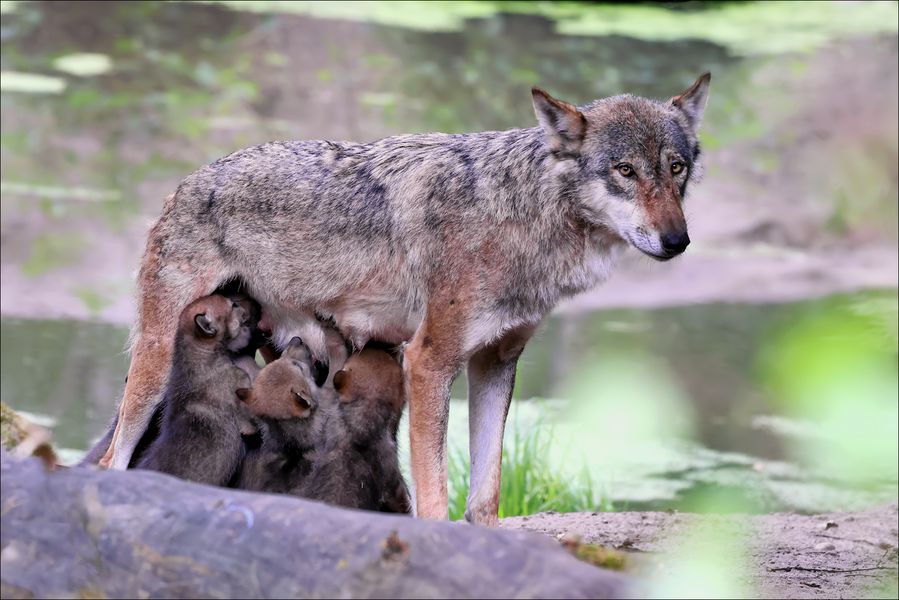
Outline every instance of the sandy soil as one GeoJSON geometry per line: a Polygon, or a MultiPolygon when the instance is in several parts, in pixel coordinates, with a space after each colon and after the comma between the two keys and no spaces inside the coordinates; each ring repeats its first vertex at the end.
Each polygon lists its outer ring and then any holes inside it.
{"type": "Polygon", "coordinates": [[[834,513],[809,516],[791,514],[745,515],[704,515],[669,513],[550,513],[503,519],[503,528],[527,529],[555,537],[578,537],[584,542],[615,548],[628,553],[630,570],[641,576],[665,576],[678,566],[678,553],[687,537],[696,527],[705,525],[726,536],[744,536],[747,552],[748,574],[740,574],[740,583],[748,585],[758,598],[816,598],[889,597],[883,584],[897,578],[897,547],[899,543],[899,510],[894,503],[855,513],[834,513]]]}

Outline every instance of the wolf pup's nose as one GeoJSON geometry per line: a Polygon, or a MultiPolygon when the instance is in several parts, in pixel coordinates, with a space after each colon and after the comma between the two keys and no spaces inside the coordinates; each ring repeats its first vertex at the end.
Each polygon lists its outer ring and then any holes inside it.
{"type": "Polygon", "coordinates": [[[686,230],[680,232],[666,233],[661,236],[661,243],[666,253],[672,256],[682,253],[686,249],[690,242],[689,236],[686,230]]]}

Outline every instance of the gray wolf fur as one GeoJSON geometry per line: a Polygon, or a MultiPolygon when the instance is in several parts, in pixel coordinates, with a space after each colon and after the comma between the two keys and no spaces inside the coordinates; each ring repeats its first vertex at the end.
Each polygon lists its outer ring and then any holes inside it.
{"type": "Polygon", "coordinates": [[[395,136],[369,143],[314,141],[274,142],[242,150],[207,165],[186,178],[165,203],[161,216],[150,231],[138,279],[139,318],[133,330],[132,359],[115,438],[101,465],[125,468],[165,389],[180,308],[223,285],[238,279],[261,305],[276,344],[283,346],[298,334],[321,362],[329,360],[322,321],[330,321],[359,349],[370,339],[396,344],[404,342],[405,385],[410,407],[410,444],[416,515],[439,519],[447,517],[445,438],[450,385],[462,367],[468,366],[472,473],[466,516],[476,523],[495,524],[498,505],[502,435],[519,355],[538,324],[560,300],[592,288],[609,276],[619,250],[629,245],[660,261],[681,254],[689,242],[682,206],[689,183],[699,175],[697,131],[706,102],[710,76],[705,74],[683,93],[663,102],[623,94],[576,107],[535,88],[531,93],[539,127],[457,135],[433,134],[395,136]]]}

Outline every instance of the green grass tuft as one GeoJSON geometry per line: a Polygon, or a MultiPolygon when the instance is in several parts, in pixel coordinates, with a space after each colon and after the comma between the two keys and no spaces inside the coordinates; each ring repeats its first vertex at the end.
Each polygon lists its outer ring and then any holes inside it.
{"type": "MultiPolygon", "coordinates": [[[[522,427],[515,418],[509,420],[503,452],[503,463],[499,518],[527,515],[548,511],[563,512],[584,512],[603,510],[610,510],[610,506],[599,499],[588,471],[584,467],[579,476],[571,477],[552,464],[549,458],[553,439],[553,430],[545,422],[539,421],[531,427],[522,427]]],[[[449,454],[449,513],[451,520],[463,519],[469,489],[469,463],[468,454],[464,448],[453,448],[449,454]]]]}

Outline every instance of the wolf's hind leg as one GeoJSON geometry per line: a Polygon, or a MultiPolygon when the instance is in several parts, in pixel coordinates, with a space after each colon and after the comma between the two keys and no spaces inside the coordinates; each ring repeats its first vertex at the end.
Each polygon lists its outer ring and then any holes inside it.
{"type": "Polygon", "coordinates": [[[109,425],[103,437],[95,443],[82,459],[78,465],[97,465],[104,456],[112,444],[118,421],[118,412],[109,425]]]}
{"type": "Polygon", "coordinates": [[[131,458],[153,415],[163,398],[171,364],[180,313],[191,302],[213,291],[222,279],[210,262],[197,261],[203,268],[194,267],[194,263],[173,265],[164,263],[152,230],[138,279],[139,319],[132,349],[131,362],[123,398],[119,407],[118,420],[110,447],[99,463],[101,467],[123,470],[127,468],[131,458]]]}

